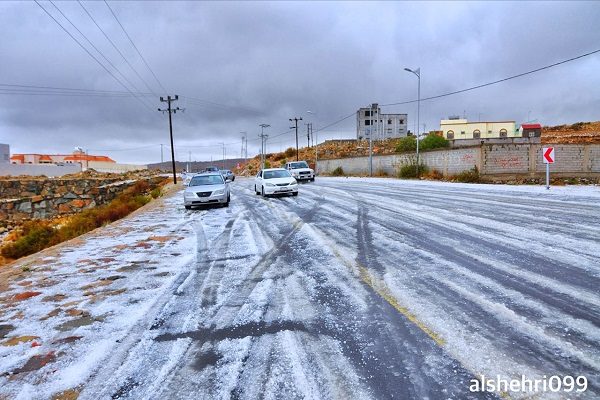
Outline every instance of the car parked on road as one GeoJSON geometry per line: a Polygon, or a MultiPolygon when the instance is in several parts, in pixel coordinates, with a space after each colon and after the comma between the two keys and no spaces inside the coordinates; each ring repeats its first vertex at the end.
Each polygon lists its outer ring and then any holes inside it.
{"type": "Polygon", "coordinates": [[[220,173],[211,172],[194,175],[190,180],[184,191],[184,205],[186,209],[190,209],[195,206],[214,204],[220,204],[227,207],[230,201],[230,191],[229,184],[220,173]]]}
{"type": "Polygon", "coordinates": [[[235,176],[233,172],[230,170],[220,170],[221,173],[225,179],[229,181],[233,181],[235,180],[235,176]]]}
{"type": "Polygon", "coordinates": [[[303,180],[308,181],[308,180],[313,181],[315,180],[315,174],[313,169],[311,169],[306,161],[298,161],[294,162],[288,162],[285,167],[296,180],[301,181],[303,180]]]}
{"type": "Polygon", "coordinates": [[[264,197],[277,194],[291,194],[294,196],[298,196],[298,185],[296,180],[289,172],[289,171],[283,168],[272,168],[270,169],[266,169],[259,171],[255,178],[254,192],[258,195],[260,194],[264,197]]]}
{"type": "Polygon", "coordinates": [[[221,170],[218,167],[214,166],[210,166],[206,168],[201,172],[218,172],[221,170]]]}

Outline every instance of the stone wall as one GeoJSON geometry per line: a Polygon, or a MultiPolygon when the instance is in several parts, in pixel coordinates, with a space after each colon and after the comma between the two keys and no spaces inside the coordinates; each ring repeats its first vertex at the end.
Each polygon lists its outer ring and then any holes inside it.
{"type": "MultiPolygon", "coordinates": [[[[543,145],[535,143],[511,143],[497,143],[466,147],[428,151],[421,153],[421,162],[430,168],[442,172],[444,176],[453,175],[477,167],[481,175],[493,177],[511,176],[534,177],[544,176],[546,167],[542,159],[542,148],[551,146],[555,148],[556,163],[550,166],[551,173],[556,176],[593,177],[600,175],[600,144],[577,145],[573,144],[543,145]]],[[[367,175],[369,171],[369,157],[355,157],[342,159],[318,160],[318,172],[327,174],[340,166],[346,174],[367,175]]],[[[383,172],[395,177],[402,165],[414,163],[416,158],[414,153],[404,153],[391,155],[373,156],[373,174],[383,172]]]]}
{"type": "Polygon", "coordinates": [[[37,179],[33,178],[27,179],[6,179],[0,180],[0,199],[15,199],[24,197],[58,195],[62,195],[71,192],[78,195],[85,194],[95,187],[98,187],[123,180],[123,177],[114,177],[110,178],[96,178],[54,179],[37,179]]]}
{"type": "MultiPolygon", "coordinates": [[[[0,199],[0,221],[18,221],[30,219],[44,219],[64,215],[73,214],[111,201],[127,188],[133,186],[138,180],[103,182],[107,180],[78,180],[76,184],[70,180],[68,186],[60,186],[55,191],[49,192],[42,190],[39,194],[11,199],[0,199]]],[[[165,178],[159,177],[145,178],[152,183],[157,183],[165,178]]],[[[44,184],[37,184],[36,188],[43,188],[44,184]]]]}

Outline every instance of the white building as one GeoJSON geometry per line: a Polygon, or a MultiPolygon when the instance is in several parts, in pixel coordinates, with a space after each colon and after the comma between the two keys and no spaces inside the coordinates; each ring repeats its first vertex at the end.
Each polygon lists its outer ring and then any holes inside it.
{"type": "Polygon", "coordinates": [[[4,144],[0,143],[0,163],[10,163],[10,148],[8,144],[4,144]]]}
{"type": "Polygon", "coordinates": [[[372,140],[381,140],[391,138],[406,137],[408,132],[407,127],[407,114],[382,114],[381,109],[376,102],[369,107],[360,108],[357,112],[357,140],[368,139],[372,133],[372,140]]]}

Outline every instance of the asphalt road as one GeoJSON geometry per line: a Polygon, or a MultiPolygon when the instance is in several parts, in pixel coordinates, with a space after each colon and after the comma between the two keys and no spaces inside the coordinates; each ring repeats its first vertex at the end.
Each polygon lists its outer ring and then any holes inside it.
{"type": "MultiPolygon", "coordinates": [[[[593,398],[600,395],[600,215],[597,197],[575,196],[519,188],[444,184],[390,180],[322,179],[301,186],[299,197],[263,198],[254,194],[252,180],[237,179],[232,185],[231,207],[187,211],[177,205],[171,212],[181,214],[196,239],[195,254],[187,270],[156,302],[157,311],[142,327],[116,346],[84,388],[80,398],[254,398],[398,399],[498,398],[500,394],[469,392],[470,380],[483,374],[489,377],[587,376],[587,392],[568,395],[574,398],[593,398]]],[[[552,398],[551,392],[537,395],[552,398]]]]}

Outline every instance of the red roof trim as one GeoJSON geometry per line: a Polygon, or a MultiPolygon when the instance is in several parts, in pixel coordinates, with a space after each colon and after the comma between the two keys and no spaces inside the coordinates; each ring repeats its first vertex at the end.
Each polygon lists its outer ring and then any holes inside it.
{"type": "Polygon", "coordinates": [[[523,124],[520,126],[524,129],[538,129],[542,128],[541,125],[542,124],[523,124]]]}

